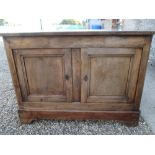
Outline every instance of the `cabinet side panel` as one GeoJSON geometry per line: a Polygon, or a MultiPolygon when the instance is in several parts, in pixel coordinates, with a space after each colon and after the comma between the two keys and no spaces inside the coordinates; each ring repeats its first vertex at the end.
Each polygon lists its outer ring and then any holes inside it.
{"type": "Polygon", "coordinates": [[[4,44],[5,48],[8,61],[10,70],[13,83],[17,99],[17,103],[20,105],[18,106],[23,105],[22,102],[22,98],[20,86],[17,74],[16,66],[13,55],[13,52],[10,46],[9,41],[8,43],[5,37],[3,37],[4,44]]]}
{"type": "Polygon", "coordinates": [[[148,61],[149,54],[150,52],[150,48],[152,39],[152,35],[151,37],[146,37],[146,43],[144,47],[143,48],[141,61],[140,66],[139,76],[138,79],[136,92],[135,101],[135,108],[136,110],[139,109],[141,99],[143,88],[145,77],[146,70],[148,61]]]}

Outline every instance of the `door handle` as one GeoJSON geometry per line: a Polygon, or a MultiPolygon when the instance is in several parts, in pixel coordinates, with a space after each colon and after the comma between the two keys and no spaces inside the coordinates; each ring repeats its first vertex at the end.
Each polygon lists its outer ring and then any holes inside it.
{"type": "Polygon", "coordinates": [[[85,82],[86,81],[88,80],[88,76],[86,74],[84,77],[85,82]]]}
{"type": "Polygon", "coordinates": [[[66,74],[65,77],[66,80],[69,80],[69,75],[66,74]]]}

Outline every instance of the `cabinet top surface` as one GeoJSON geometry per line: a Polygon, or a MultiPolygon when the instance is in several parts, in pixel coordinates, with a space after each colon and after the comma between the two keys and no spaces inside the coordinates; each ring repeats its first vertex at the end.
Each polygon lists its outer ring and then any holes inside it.
{"type": "Polygon", "coordinates": [[[40,32],[16,32],[0,33],[0,36],[76,36],[81,35],[85,36],[90,35],[88,36],[99,35],[151,35],[155,34],[155,31],[132,31],[116,30],[108,30],[110,31],[104,30],[86,30],[80,31],[82,30],[78,31],[77,30],[75,31],[59,31],[43,32],[44,31],[40,32]]]}

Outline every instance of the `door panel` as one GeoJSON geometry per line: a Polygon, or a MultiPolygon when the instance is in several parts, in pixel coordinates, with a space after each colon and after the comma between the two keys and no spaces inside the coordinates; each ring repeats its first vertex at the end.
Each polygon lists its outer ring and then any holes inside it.
{"type": "Polygon", "coordinates": [[[30,58],[26,57],[25,60],[25,66],[29,88],[30,94],[36,94],[41,95],[39,94],[51,95],[49,94],[58,95],[64,95],[64,80],[62,80],[64,75],[63,62],[63,57],[44,57],[40,58],[38,57],[30,58]],[[48,68],[48,70],[44,68],[47,68],[47,66],[52,66],[48,68]],[[52,76],[48,74],[52,72],[52,76]],[[48,75],[44,77],[43,75],[48,75]],[[53,86],[54,83],[54,88],[53,86]],[[43,76],[40,76],[41,75],[43,76]]]}
{"type": "Polygon", "coordinates": [[[89,92],[90,96],[108,96],[113,95],[118,96],[122,95],[123,96],[125,95],[125,91],[127,80],[130,63],[130,58],[128,57],[112,57],[108,56],[106,57],[100,56],[102,57],[92,57],[89,59],[90,67],[90,71],[89,71],[91,79],[90,83],[89,92]],[[114,85],[115,83],[115,87],[114,85]]]}
{"type": "Polygon", "coordinates": [[[72,98],[72,84],[71,63],[71,51],[68,49],[23,49],[21,50],[14,50],[14,55],[19,78],[20,84],[22,91],[23,101],[56,101],[66,101],[70,102],[72,98]]]}
{"type": "Polygon", "coordinates": [[[136,88],[136,84],[138,76],[138,72],[140,63],[141,55],[141,49],[123,48],[83,48],[81,52],[82,68],[82,76],[81,97],[81,101],[84,102],[133,102],[136,88]]]}

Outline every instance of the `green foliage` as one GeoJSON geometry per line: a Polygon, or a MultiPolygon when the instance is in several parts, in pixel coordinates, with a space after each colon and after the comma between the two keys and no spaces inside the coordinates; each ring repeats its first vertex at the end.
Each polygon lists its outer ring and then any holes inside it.
{"type": "Polygon", "coordinates": [[[4,25],[8,23],[8,21],[7,23],[4,19],[0,19],[0,25],[4,25]]]}
{"type": "Polygon", "coordinates": [[[60,24],[65,25],[81,25],[83,24],[78,21],[73,19],[63,19],[60,24]]]}

